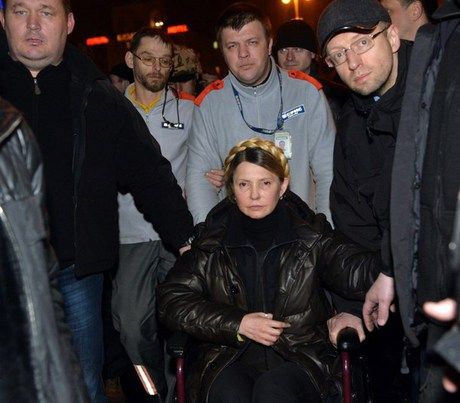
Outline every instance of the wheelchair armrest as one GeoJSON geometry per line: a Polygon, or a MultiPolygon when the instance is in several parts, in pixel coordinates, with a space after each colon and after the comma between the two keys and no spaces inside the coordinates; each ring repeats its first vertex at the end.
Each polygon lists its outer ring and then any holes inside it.
{"type": "Polygon", "coordinates": [[[349,327],[346,327],[339,332],[337,339],[337,350],[340,352],[353,352],[359,350],[361,344],[359,338],[357,331],[353,328],[349,327]]]}
{"type": "Polygon", "coordinates": [[[189,337],[185,332],[176,331],[169,337],[166,344],[166,348],[169,355],[174,358],[182,358],[189,342],[189,337]]]}

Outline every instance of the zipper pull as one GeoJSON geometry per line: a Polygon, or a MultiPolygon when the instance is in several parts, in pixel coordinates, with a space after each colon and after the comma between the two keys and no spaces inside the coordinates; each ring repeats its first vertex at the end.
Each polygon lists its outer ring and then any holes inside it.
{"type": "Polygon", "coordinates": [[[41,93],[40,87],[39,87],[38,83],[37,78],[35,78],[33,79],[34,83],[34,91],[35,95],[40,95],[41,93]]]}

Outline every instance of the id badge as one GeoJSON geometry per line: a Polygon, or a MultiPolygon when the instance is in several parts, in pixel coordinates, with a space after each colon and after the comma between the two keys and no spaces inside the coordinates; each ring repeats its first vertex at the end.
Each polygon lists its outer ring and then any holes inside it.
{"type": "Polygon", "coordinates": [[[277,131],[274,135],[274,141],[275,145],[282,149],[284,152],[284,154],[287,159],[291,159],[292,157],[292,142],[290,133],[286,131],[277,131]]]}

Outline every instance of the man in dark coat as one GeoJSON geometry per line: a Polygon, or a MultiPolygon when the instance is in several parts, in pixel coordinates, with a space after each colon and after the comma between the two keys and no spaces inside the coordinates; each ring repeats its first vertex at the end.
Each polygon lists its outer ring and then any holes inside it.
{"type": "Polygon", "coordinates": [[[118,259],[118,216],[117,191],[131,192],[138,207],[167,243],[176,249],[184,247],[192,232],[192,220],[168,162],[161,154],[159,146],[150,134],[142,118],[132,106],[95,67],[91,61],[74,48],[66,45],[67,36],[73,29],[75,21],[68,0],[7,0],[0,18],[8,39],[9,55],[0,60],[0,92],[23,112],[35,133],[43,156],[45,178],[47,182],[46,198],[50,221],[51,241],[59,261],[59,286],[64,298],[67,318],[92,402],[105,402],[101,374],[103,358],[101,308],[102,272],[114,268],[118,259]]]}
{"type": "MultiPolygon", "coordinates": [[[[371,293],[383,285],[393,285],[390,246],[390,226],[389,211],[391,176],[394,149],[410,53],[410,44],[399,39],[397,28],[393,25],[387,12],[376,0],[335,0],[325,10],[320,18],[317,29],[321,52],[330,67],[334,67],[342,80],[352,91],[351,98],[344,106],[340,117],[337,122],[337,134],[334,151],[334,175],[331,187],[331,212],[335,227],[351,239],[370,250],[380,253],[384,269],[371,293]]],[[[389,326],[370,336],[369,344],[369,359],[371,378],[376,401],[393,401],[400,398],[393,387],[400,371],[402,348],[402,329],[397,316],[392,316],[389,326]]],[[[340,314],[328,322],[333,343],[339,330],[346,326],[357,327],[363,338],[364,333],[360,318],[362,305],[333,295],[333,299],[340,314]]]]}
{"type": "MultiPolygon", "coordinates": [[[[460,6],[458,0],[448,0],[432,17],[442,20],[436,27],[428,26],[422,27],[417,35],[410,65],[394,159],[391,198],[391,243],[394,263],[395,283],[401,314],[406,335],[414,346],[421,346],[422,360],[420,402],[437,402],[446,401],[441,388],[442,369],[426,361],[426,352],[448,328],[440,322],[431,320],[422,313],[421,306],[425,301],[439,301],[452,294],[448,265],[448,247],[452,234],[453,222],[460,182],[460,69],[460,6]]],[[[458,395],[451,400],[458,401],[458,395]]]]}

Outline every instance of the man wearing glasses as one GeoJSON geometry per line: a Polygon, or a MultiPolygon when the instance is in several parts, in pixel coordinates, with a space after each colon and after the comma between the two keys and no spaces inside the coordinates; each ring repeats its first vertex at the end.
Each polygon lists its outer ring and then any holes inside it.
{"type": "MultiPolygon", "coordinates": [[[[120,332],[120,338],[131,360],[136,364],[142,364],[146,366],[164,398],[166,386],[164,376],[163,347],[158,337],[158,327],[155,315],[156,298],[155,293],[156,285],[163,280],[175,261],[175,256],[163,242],[154,228],[137,209],[131,194],[119,194],[120,257],[118,270],[113,280],[112,301],[112,315],[115,328],[120,332]]],[[[170,74],[173,69],[173,43],[167,35],[151,28],[143,28],[135,34],[125,58],[127,66],[133,70],[134,83],[127,87],[125,95],[132,103],[146,123],[151,133],[161,146],[162,153],[169,161],[177,181],[183,192],[185,182],[187,148],[186,144],[190,128],[194,104],[191,95],[184,99],[184,95],[167,86],[170,74]]]]}
{"type": "MultiPolygon", "coordinates": [[[[335,69],[342,80],[352,91],[351,98],[344,106],[341,118],[337,121],[337,136],[334,151],[334,174],[331,190],[331,211],[335,227],[351,239],[369,249],[381,253],[383,270],[371,292],[381,297],[378,292],[380,286],[393,283],[389,231],[389,208],[391,177],[394,150],[410,53],[410,45],[399,38],[397,28],[391,24],[390,16],[377,0],[334,0],[324,11],[320,18],[317,31],[320,50],[328,66],[335,69]]],[[[399,319],[392,316],[387,326],[371,336],[369,342],[369,353],[370,373],[373,380],[373,391],[377,401],[399,401],[400,395],[394,395],[398,391],[392,387],[400,368],[402,347],[402,331],[399,319]]],[[[330,339],[334,342],[340,328],[347,326],[357,327],[360,337],[365,338],[360,317],[362,304],[332,296],[340,313],[329,321],[330,339]]],[[[379,318],[379,325],[385,324],[386,318],[379,318]]],[[[388,303],[390,297],[380,303],[388,303]]]]}
{"type": "Polygon", "coordinates": [[[59,261],[59,288],[64,298],[66,318],[71,331],[73,344],[80,360],[91,402],[105,403],[102,379],[103,351],[101,305],[104,272],[117,265],[119,244],[117,193],[121,188],[132,193],[137,205],[163,236],[176,248],[184,251],[193,231],[192,220],[168,161],[162,156],[159,145],[151,136],[144,122],[135,110],[93,63],[67,41],[67,37],[73,30],[75,23],[69,0],[7,0],[0,19],[6,34],[9,52],[1,55],[0,92],[22,112],[34,131],[43,157],[46,186],[46,204],[50,226],[50,240],[59,261]]]}

